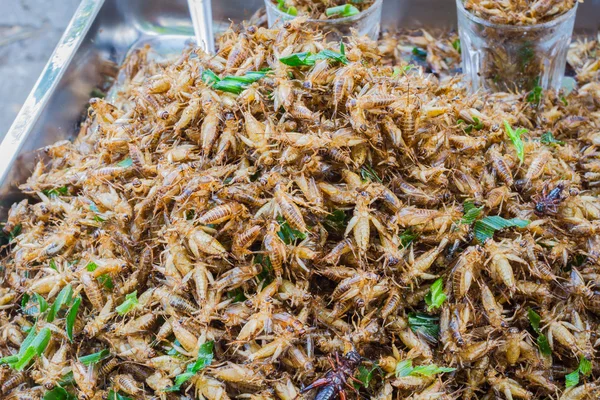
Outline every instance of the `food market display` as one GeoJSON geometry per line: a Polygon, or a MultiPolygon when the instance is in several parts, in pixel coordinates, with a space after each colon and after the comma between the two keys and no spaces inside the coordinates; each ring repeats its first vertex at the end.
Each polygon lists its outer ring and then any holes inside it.
{"type": "Polygon", "coordinates": [[[376,1],[374,0],[354,0],[350,1],[338,0],[323,0],[319,1],[311,0],[270,0],[281,12],[295,16],[304,16],[313,19],[323,20],[350,17],[354,16],[367,9],[376,1]]]}
{"type": "Polygon", "coordinates": [[[148,47],[131,53],[122,66],[117,86],[104,98],[92,98],[76,139],[50,145],[21,189],[27,199],[13,205],[3,229],[6,239],[1,288],[0,398],[91,399],[342,399],[590,399],[599,397],[597,346],[600,308],[600,202],[597,197],[600,178],[600,74],[597,39],[574,43],[569,56],[577,88],[557,93],[535,89],[526,93],[469,94],[457,73],[461,45],[455,36],[427,33],[387,34],[378,42],[350,36],[342,43],[323,43],[319,32],[303,28],[303,19],[296,19],[275,30],[249,25],[224,33],[213,56],[191,47],[173,59],[161,60],[148,47]]]}
{"type": "Polygon", "coordinates": [[[464,79],[471,82],[474,90],[485,89],[495,92],[528,92],[539,86],[547,90],[556,90],[560,89],[566,63],[566,58],[576,18],[577,2],[573,0],[565,1],[491,1],[457,0],[457,8],[460,34],[464,50],[463,65],[464,79]]]}
{"type": "Polygon", "coordinates": [[[519,25],[533,25],[548,22],[564,14],[573,8],[578,0],[506,0],[502,1],[486,0],[464,0],[465,8],[477,16],[496,24],[519,25]]]}

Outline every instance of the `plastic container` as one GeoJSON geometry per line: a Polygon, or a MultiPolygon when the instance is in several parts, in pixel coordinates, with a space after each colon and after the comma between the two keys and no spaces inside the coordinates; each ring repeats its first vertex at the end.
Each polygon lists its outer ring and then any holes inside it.
{"type": "MultiPolygon", "coordinates": [[[[307,26],[323,32],[327,40],[332,41],[339,41],[345,36],[351,35],[351,29],[355,29],[360,35],[366,35],[372,39],[376,40],[380,32],[383,0],[376,0],[369,8],[354,16],[342,18],[321,20],[319,19],[308,19],[306,22],[307,26]]],[[[280,10],[276,6],[271,0],[264,0],[267,14],[269,27],[278,27],[287,21],[297,18],[280,10]]]]}
{"type": "Polygon", "coordinates": [[[494,92],[529,91],[538,86],[545,90],[559,90],[564,75],[567,53],[571,40],[578,3],[569,11],[553,20],[541,24],[522,26],[495,24],[474,15],[465,8],[462,0],[457,0],[458,25],[461,44],[463,73],[473,92],[484,89],[494,92]]]}

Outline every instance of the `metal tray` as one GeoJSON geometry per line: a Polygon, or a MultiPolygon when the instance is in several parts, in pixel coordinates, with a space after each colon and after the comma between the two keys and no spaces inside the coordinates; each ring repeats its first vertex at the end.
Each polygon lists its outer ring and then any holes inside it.
{"type": "MultiPolygon", "coordinates": [[[[132,48],[150,44],[163,54],[178,51],[194,36],[186,0],[83,0],[20,112],[0,145],[0,219],[4,219],[11,204],[23,197],[16,186],[27,178],[40,154],[37,149],[60,140],[74,137],[85,113],[86,105],[95,88],[103,85],[132,48]]],[[[455,4],[453,0],[384,0],[383,29],[426,27],[451,28],[456,24],[455,4]]],[[[248,18],[263,5],[263,0],[212,0],[214,27],[219,29],[248,18]]],[[[576,29],[579,33],[587,34],[596,33],[600,25],[600,0],[587,0],[579,8],[576,29]]]]}

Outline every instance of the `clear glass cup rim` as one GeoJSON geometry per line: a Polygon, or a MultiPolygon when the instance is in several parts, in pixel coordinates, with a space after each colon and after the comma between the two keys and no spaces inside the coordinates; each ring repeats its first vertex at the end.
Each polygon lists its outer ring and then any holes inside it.
{"type": "MultiPolygon", "coordinates": [[[[370,15],[374,12],[380,7],[384,0],[375,0],[371,6],[367,9],[353,16],[331,19],[307,19],[306,23],[335,24],[341,24],[358,20],[370,15]]],[[[264,0],[266,8],[271,8],[274,12],[282,16],[289,16],[295,18],[301,16],[292,16],[278,9],[276,5],[270,0],[264,0]]]]}
{"type": "Polygon", "coordinates": [[[488,27],[507,30],[524,31],[531,31],[551,28],[560,24],[573,17],[576,13],[579,4],[577,0],[574,6],[567,12],[552,20],[540,24],[528,25],[519,25],[499,24],[491,22],[475,15],[464,7],[464,0],[456,0],[458,12],[463,14],[472,21],[488,27]]]}

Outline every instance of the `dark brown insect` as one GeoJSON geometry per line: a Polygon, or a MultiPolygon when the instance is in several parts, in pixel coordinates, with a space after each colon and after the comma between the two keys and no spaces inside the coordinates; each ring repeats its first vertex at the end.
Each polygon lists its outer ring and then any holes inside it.
{"type": "Polygon", "coordinates": [[[362,357],[355,351],[350,351],[344,356],[340,358],[339,353],[335,353],[335,364],[331,357],[329,359],[332,369],[326,373],[325,377],[320,378],[301,390],[302,394],[316,388],[320,388],[314,400],[331,400],[338,396],[340,400],[346,400],[345,385],[355,391],[357,390],[347,381],[351,380],[363,384],[353,376],[356,369],[362,362],[362,357]]]}
{"type": "Polygon", "coordinates": [[[564,184],[560,183],[548,193],[545,187],[541,196],[536,196],[533,198],[536,203],[535,206],[534,211],[536,215],[541,216],[552,214],[556,214],[558,205],[563,201],[565,197],[561,196],[564,189],[564,184]]]}

